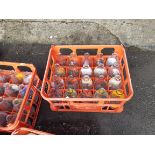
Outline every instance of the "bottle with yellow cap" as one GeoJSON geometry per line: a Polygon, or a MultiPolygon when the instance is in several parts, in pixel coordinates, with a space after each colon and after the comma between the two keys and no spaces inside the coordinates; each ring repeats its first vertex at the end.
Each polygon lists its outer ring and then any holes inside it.
{"type": "MultiPolygon", "coordinates": [[[[123,90],[119,89],[115,90],[114,90],[110,93],[110,97],[113,98],[125,98],[125,94],[124,94],[123,90]]],[[[119,101],[112,101],[109,103],[114,104],[119,104],[121,102],[119,101]]]]}
{"type": "Polygon", "coordinates": [[[125,98],[125,94],[124,94],[123,90],[119,89],[115,90],[114,89],[111,93],[111,98],[125,98]]]}
{"type": "Polygon", "coordinates": [[[70,88],[68,89],[67,90],[65,94],[65,97],[68,98],[76,98],[77,97],[77,93],[75,89],[70,88]]]}
{"type": "Polygon", "coordinates": [[[16,84],[21,84],[22,83],[25,76],[24,75],[22,72],[20,72],[13,74],[11,77],[11,83],[16,84]]]}
{"type": "Polygon", "coordinates": [[[61,76],[61,77],[65,76],[65,71],[64,67],[60,66],[57,62],[57,64],[55,64],[55,73],[57,76],[61,76]]]}

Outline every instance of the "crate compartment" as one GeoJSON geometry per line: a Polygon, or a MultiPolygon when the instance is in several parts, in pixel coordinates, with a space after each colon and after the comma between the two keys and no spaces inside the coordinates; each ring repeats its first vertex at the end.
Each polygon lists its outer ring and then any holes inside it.
{"type": "Polygon", "coordinates": [[[52,111],[71,111],[92,112],[121,112],[123,109],[123,105],[132,98],[133,94],[133,91],[130,76],[127,60],[125,50],[123,46],[121,45],[66,45],[62,46],[51,46],[48,59],[45,73],[42,86],[41,93],[43,98],[49,102],[52,111]],[[96,62],[97,54],[103,52],[103,56],[105,68],[108,72],[109,67],[107,65],[106,67],[106,62],[109,56],[113,53],[117,53],[119,59],[118,61],[120,66],[119,71],[120,69],[120,73],[122,84],[120,88],[124,94],[124,98],[112,98],[110,93],[114,90],[108,86],[108,83],[111,77],[108,74],[102,78],[101,77],[102,84],[105,88],[107,92],[108,93],[107,98],[96,98],[94,97],[96,90],[95,80],[96,78],[93,71],[91,76],[92,83],[93,83],[91,88],[89,88],[92,93],[92,97],[81,97],[81,93],[83,90],[80,83],[82,78],[81,73],[80,71],[83,64],[84,58],[84,53],[86,53],[87,51],[90,55],[89,58],[90,66],[94,72],[94,68],[96,67],[96,62]],[[62,53],[63,57],[66,61],[67,62],[63,66],[66,72],[64,77],[63,75],[62,79],[64,80],[64,87],[60,89],[62,93],[61,97],[50,96],[48,92],[51,92],[51,83],[53,80],[54,69],[54,65],[56,61],[58,53],[60,52],[63,51],[62,53]],[[69,75],[68,74],[68,69],[69,55],[71,53],[73,53],[77,55],[77,59],[78,63],[77,69],[79,73],[75,78],[78,82],[78,88],[76,89],[77,95],[75,98],[66,98],[65,93],[67,89],[66,81],[67,81],[69,75]],[[64,49],[69,49],[69,54],[67,54],[65,53],[64,49]],[[109,53],[107,49],[113,49],[113,51],[109,53]]]}

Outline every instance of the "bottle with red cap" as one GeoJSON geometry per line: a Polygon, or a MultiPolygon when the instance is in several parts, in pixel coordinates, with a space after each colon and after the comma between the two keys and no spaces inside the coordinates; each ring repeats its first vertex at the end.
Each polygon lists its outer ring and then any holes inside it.
{"type": "Polygon", "coordinates": [[[83,98],[92,98],[93,96],[93,94],[91,90],[87,89],[83,89],[81,93],[80,92],[80,97],[83,98]]]}
{"type": "Polygon", "coordinates": [[[25,75],[23,74],[25,73],[19,72],[17,73],[12,74],[10,82],[14,84],[21,84],[23,81],[25,75]]]}
{"type": "Polygon", "coordinates": [[[78,79],[74,77],[71,75],[67,78],[66,85],[66,87],[69,88],[78,89],[78,79]]]}

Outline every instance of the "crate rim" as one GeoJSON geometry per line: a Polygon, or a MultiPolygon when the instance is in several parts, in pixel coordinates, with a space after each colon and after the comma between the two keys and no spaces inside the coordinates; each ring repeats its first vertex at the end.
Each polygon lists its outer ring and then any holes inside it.
{"type": "MultiPolygon", "coordinates": [[[[117,101],[125,101],[125,102],[130,100],[133,96],[134,93],[132,85],[131,80],[128,64],[127,58],[126,55],[125,46],[122,44],[118,45],[51,45],[51,48],[50,48],[47,62],[45,71],[42,84],[41,91],[41,95],[45,100],[50,101],[78,101],[82,99],[84,101],[115,101],[117,99],[117,101]],[[131,94],[127,97],[125,98],[97,98],[99,99],[95,98],[52,98],[46,96],[48,95],[46,95],[44,90],[46,82],[46,80],[45,80],[47,75],[48,67],[49,61],[50,63],[50,58],[53,47],[65,48],[68,47],[68,48],[71,47],[75,47],[79,48],[80,47],[86,49],[89,47],[90,48],[95,48],[95,46],[100,47],[111,47],[109,48],[116,47],[121,47],[123,50],[124,55],[125,59],[124,58],[125,63],[124,61],[126,68],[127,66],[127,75],[129,79],[129,85],[131,90],[131,94]]],[[[74,50],[73,52],[75,52],[74,50]]]]}
{"type": "MultiPolygon", "coordinates": [[[[32,71],[32,77],[27,89],[26,93],[23,99],[24,100],[26,99],[28,95],[28,91],[30,90],[30,87],[32,83],[32,81],[36,73],[37,73],[36,70],[35,66],[32,64],[24,63],[16,62],[18,63],[14,62],[4,61],[0,61],[0,65],[13,66],[17,67],[20,66],[25,66],[31,69],[32,71]]],[[[22,103],[19,110],[17,114],[17,116],[14,122],[15,123],[13,123],[9,126],[4,127],[0,127],[0,131],[9,132],[10,132],[18,127],[18,124],[21,122],[19,121],[20,113],[21,113],[24,102],[22,102],[22,103]]]]}

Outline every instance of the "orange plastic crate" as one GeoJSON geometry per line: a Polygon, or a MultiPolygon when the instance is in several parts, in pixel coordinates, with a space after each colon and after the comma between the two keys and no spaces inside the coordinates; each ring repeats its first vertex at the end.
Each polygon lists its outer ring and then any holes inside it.
{"type": "MultiPolygon", "coordinates": [[[[29,84],[22,102],[20,106],[20,108],[17,114],[16,118],[14,122],[9,124],[5,127],[0,127],[0,131],[5,132],[11,132],[20,127],[24,127],[33,128],[35,125],[41,102],[42,97],[41,97],[39,89],[40,88],[42,83],[37,74],[36,68],[31,64],[20,63],[6,62],[1,62],[0,60],[0,69],[3,69],[3,71],[7,71],[6,72],[14,70],[16,72],[30,72],[32,73],[32,77],[29,84]],[[34,110],[32,114],[31,112],[32,108],[34,110]],[[27,101],[29,101],[29,104],[27,104],[27,101]],[[35,78],[35,83],[34,81],[35,78]],[[31,99],[30,97],[31,95],[31,99]]],[[[4,111],[8,114],[13,114],[16,112],[12,111],[13,112],[4,111]]]]}
{"type": "Polygon", "coordinates": [[[24,128],[20,128],[14,131],[13,131],[11,135],[27,135],[31,134],[36,135],[50,135],[52,134],[48,133],[36,130],[27,128],[22,127],[24,128]]]}
{"type": "MultiPolygon", "coordinates": [[[[126,53],[124,48],[123,45],[66,45],[60,46],[55,45],[57,46],[51,46],[48,59],[43,81],[42,85],[41,94],[43,98],[49,102],[50,106],[50,108],[54,111],[69,111],[88,112],[112,112],[110,113],[122,112],[124,104],[131,99],[133,95],[133,91],[127,60],[126,53]],[[96,54],[102,52],[103,52],[104,56],[105,61],[109,55],[104,53],[107,50],[113,50],[113,52],[117,53],[119,58],[120,67],[122,82],[122,89],[125,95],[125,98],[110,98],[110,96],[107,98],[78,98],[80,97],[74,98],[51,98],[47,95],[50,90],[50,85],[52,81],[52,77],[54,69],[54,63],[57,57],[58,52],[62,52],[64,59],[65,57],[68,62],[69,54],[71,54],[63,51],[68,51],[76,53],[78,57],[78,60],[81,65],[79,68],[83,66],[82,65],[81,61],[83,57],[80,53],[80,51],[83,51],[83,53],[89,52],[91,54],[91,51],[96,51],[95,56],[94,53],[90,57],[92,68],[94,68],[94,61],[96,58],[96,54]]],[[[64,66],[64,67],[67,72],[67,66],[64,66]]],[[[81,79],[80,75],[79,77],[79,81],[81,79]]],[[[65,89],[61,91],[65,92],[65,89]]],[[[80,92],[80,89],[76,91],[80,92]]]]}

